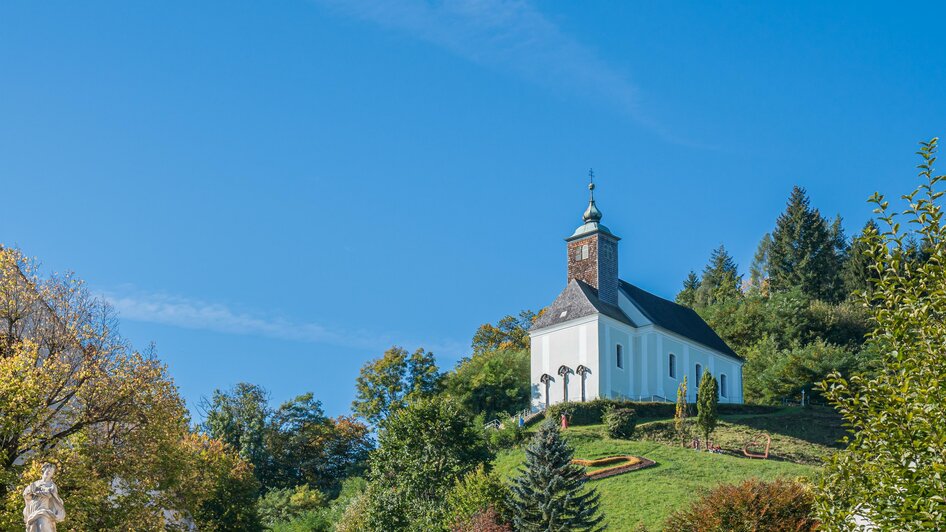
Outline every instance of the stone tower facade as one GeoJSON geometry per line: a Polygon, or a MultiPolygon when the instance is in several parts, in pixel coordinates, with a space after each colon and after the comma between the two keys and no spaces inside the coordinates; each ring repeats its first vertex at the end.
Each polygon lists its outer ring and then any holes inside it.
{"type": "Polygon", "coordinates": [[[584,224],[576,230],[574,234],[567,239],[567,282],[578,279],[597,289],[600,301],[614,305],[618,305],[619,278],[618,273],[618,238],[600,223],[602,216],[595,203],[593,192],[595,186],[593,182],[589,184],[590,196],[589,205],[583,216],[584,224]]]}

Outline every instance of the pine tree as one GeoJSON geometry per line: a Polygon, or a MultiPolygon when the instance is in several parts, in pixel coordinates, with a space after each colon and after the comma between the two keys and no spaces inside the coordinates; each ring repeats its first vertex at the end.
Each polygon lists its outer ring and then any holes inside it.
{"type": "Polygon", "coordinates": [[[872,218],[867,222],[859,235],[853,239],[849,247],[842,274],[846,293],[850,296],[856,292],[864,293],[871,287],[871,279],[877,278],[871,267],[871,259],[868,253],[871,239],[878,234],[878,227],[872,218]]]}
{"type": "Polygon", "coordinates": [[[772,244],[771,234],[766,233],[763,237],[758,246],[749,270],[750,280],[750,286],[764,294],[767,293],[769,261],[769,255],[772,244]]]}
{"type": "Polygon", "coordinates": [[[683,444],[685,445],[687,437],[688,428],[687,423],[688,414],[687,395],[687,378],[685,375],[678,387],[677,394],[677,398],[674,422],[675,422],[675,429],[683,444]]]}
{"type": "Polygon", "coordinates": [[[600,530],[603,517],[599,512],[599,495],[595,489],[585,489],[585,476],[583,468],[571,463],[573,451],[562,438],[554,421],[547,421],[540,426],[532,442],[526,450],[526,460],[518,475],[512,482],[515,529],[528,532],[552,532],[571,530],[600,530]]]}
{"type": "Polygon", "coordinates": [[[795,186],[789,199],[786,210],[778,217],[769,252],[768,270],[771,289],[775,291],[785,291],[797,286],[805,294],[813,298],[834,302],[840,299],[840,262],[837,238],[843,239],[839,219],[834,231],[818,210],[810,208],[810,201],[803,188],[795,186]]]}
{"type": "Polygon", "coordinates": [[[705,370],[698,387],[697,406],[697,417],[696,421],[704,436],[704,445],[708,447],[708,443],[710,435],[715,429],[718,419],[718,386],[715,377],[707,370],[705,370]]]}
{"type": "Polygon", "coordinates": [[[696,295],[696,304],[703,306],[708,306],[718,302],[737,298],[740,294],[739,287],[741,283],[741,277],[738,273],[736,263],[722,244],[711,255],[709,264],[704,269],[700,285],[696,295]]]}
{"type": "Polygon", "coordinates": [[[690,307],[694,306],[696,302],[697,292],[700,286],[701,282],[699,278],[695,272],[691,270],[688,275],[683,284],[683,289],[676,295],[676,302],[679,304],[690,307]]]}

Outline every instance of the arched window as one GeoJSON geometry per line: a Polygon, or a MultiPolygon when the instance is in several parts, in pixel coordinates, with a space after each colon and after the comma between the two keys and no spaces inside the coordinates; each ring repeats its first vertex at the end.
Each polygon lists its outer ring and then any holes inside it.
{"type": "Polygon", "coordinates": [[[672,352],[669,356],[669,374],[670,378],[676,378],[676,371],[675,367],[676,363],[676,357],[672,352]]]}
{"type": "Polygon", "coordinates": [[[720,383],[719,389],[721,397],[725,398],[728,397],[727,392],[727,376],[724,374],[720,374],[720,383]]]}
{"type": "Polygon", "coordinates": [[[616,367],[623,369],[624,367],[623,346],[619,344],[616,347],[616,367]]]}
{"type": "Polygon", "coordinates": [[[695,388],[698,388],[700,381],[702,377],[702,371],[703,373],[702,367],[700,364],[696,364],[695,369],[695,381],[694,379],[695,384],[695,388]]]}

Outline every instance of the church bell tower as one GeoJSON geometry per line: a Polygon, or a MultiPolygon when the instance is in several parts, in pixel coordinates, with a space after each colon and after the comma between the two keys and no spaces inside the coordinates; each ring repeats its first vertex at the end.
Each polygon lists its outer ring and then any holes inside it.
{"type": "Polygon", "coordinates": [[[589,205],[583,215],[583,224],[566,240],[567,246],[568,283],[577,278],[598,290],[598,296],[601,301],[613,305],[618,305],[618,242],[620,238],[611,233],[609,229],[600,223],[602,215],[596,206],[593,194],[595,187],[593,180],[593,172],[589,171],[589,187],[590,194],[589,205]]]}

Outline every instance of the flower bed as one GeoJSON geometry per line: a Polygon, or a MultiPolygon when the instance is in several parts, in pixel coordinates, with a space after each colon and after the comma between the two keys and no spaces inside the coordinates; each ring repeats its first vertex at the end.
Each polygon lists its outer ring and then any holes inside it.
{"type": "Polygon", "coordinates": [[[630,456],[614,456],[593,460],[572,460],[572,463],[588,467],[595,467],[611,465],[611,467],[606,467],[585,473],[587,480],[595,480],[609,477],[655,465],[655,462],[645,458],[630,456]]]}

